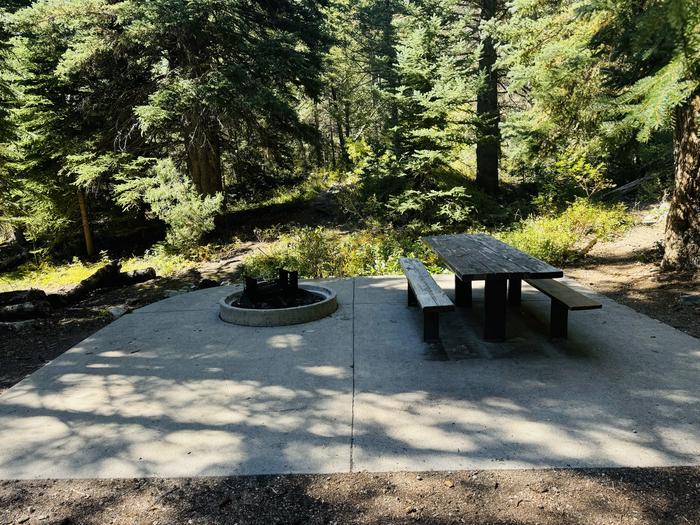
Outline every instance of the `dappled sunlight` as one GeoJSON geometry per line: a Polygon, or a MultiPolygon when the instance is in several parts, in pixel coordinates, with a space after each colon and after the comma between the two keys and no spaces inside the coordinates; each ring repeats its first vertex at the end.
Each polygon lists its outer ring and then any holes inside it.
{"type": "Polygon", "coordinates": [[[298,350],[303,344],[303,337],[298,334],[287,334],[283,335],[279,335],[269,338],[267,342],[270,348],[278,350],[298,350]]]}
{"type": "MultiPolygon", "coordinates": [[[[645,319],[607,302],[605,311],[630,327],[621,335],[598,317],[571,320],[577,333],[588,328],[586,340],[555,344],[530,331],[496,346],[483,343],[457,322],[445,326],[447,353],[455,355],[450,344],[476,347],[473,358],[433,360],[420,339],[412,311],[388,297],[386,302],[355,303],[353,324],[344,317],[329,318],[310,325],[256,330],[211,322],[208,311],[185,311],[185,336],[179,336],[171,313],[134,314],[112,325],[39,371],[0,398],[1,477],[92,477],[209,475],[290,472],[378,471],[432,469],[695,464],[700,456],[700,430],[696,424],[700,397],[693,365],[697,364],[696,340],[672,331],[670,349],[663,356],[646,350],[656,344],[650,333],[663,337],[664,325],[646,326],[645,319]],[[168,326],[169,340],[165,343],[150,333],[151,326],[168,326]],[[212,332],[210,338],[190,332],[200,323],[212,332]],[[571,347],[582,348],[572,358],[571,347]]],[[[361,279],[362,286],[373,286],[381,300],[379,281],[398,290],[404,279],[361,279]]],[[[535,300],[527,308],[543,311],[547,304],[535,300]]]]}

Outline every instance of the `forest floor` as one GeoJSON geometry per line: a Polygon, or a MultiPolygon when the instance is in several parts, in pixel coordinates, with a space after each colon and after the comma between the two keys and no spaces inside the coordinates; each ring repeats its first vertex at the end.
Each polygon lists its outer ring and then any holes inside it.
{"type": "Polygon", "coordinates": [[[665,220],[659,220],[650,224],[637,224],[623,235],[612,241],[596,245],[582,262],[565,269],[565,274],[605,295],[642,313],[670,325],[700,339],[700,272],[660,272],[659,265],[662,253],[658,243],[663,239],[665,220]]]}
{"type": "MultiPolygon", "coordinates": [[[[0,524],[135,524],[260,523],[471,523],[509,525],[538,523],[543,525],[608,523],[623,524],[700,524],[700,468],[628,469],[495,471],[442,473],[342,474],[327,476],[290,476],[180,480],[26,481],[0,482],[0,524]]],[[[195,288],[202,276],[222,280],[233,278],[244,255],[260,248],[256,242],[246,242],[220,261],[203,263],[198,268],[178,276],[97,294],[72,308],[59,311],[50,318],[20,330],[0,327],[0,393],[113,320],[108,310],[116,305],[134,308],[195,288]]],[[[683,296],[700,294],[700,275],[660,273],[658,241],[663,237],[663,221],[636,225],[620,238],[596,246],[584,261],[564,270],[567,274],[619,302],[700,338],[700,305],[683,300],[683,296]]]]}
{"type": "Polygon", "coordinates": [[[662,469],[518,470],[411,473],[263,476],[220,478],[0,482],[0,524],[98,525],[277,524],[398,524],[583,525],[605,524],[630,525],[684,525],[700,523],[700,468],[666,468],[662,469]]]}

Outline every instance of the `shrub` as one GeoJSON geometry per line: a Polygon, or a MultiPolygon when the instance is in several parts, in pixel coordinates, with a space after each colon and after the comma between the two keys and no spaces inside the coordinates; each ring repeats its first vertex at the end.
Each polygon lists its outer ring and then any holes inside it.
{"type": "Polygon", "coordinates": [[[624,231],[632,222],[630,215],[622,205],[609,206],[592,203],[585,199],[578,199],[562,213],[556,216],[547,216],[531,217],[521,222],[515,229],[498,234],[502,240],[536,257],[555,264],[571,262],[581,258],[600,240],[609,238],[624,231]]]}
{"type": "Polygon", "coordinates": [[[595,165],[591,164],[579,152],[571,155],[566,154],[559,158],[552,167],[545,170],[540,182],[540,192],[533,200],[534,205],[544,213],[549,213],[563,209],[574,200],[582,197],[588,199],[595,194],[614,185],[606,176],[606,166],[601,163],[595,165]]]}
{"type": "Polygon", "coordinates": [[[214,229],[214,218],[221,210],[223,199],[222,195],[200,197],[191,182],[175,165],[171,159],[165,159],[157,162],[150,170],[150,176],[133,179],[117,187],[118,203],[126,209],[137,206],[141,200],[150,206],[150,213],[162,220],[168,225],[167,242],[173,247],[178,249],[191,248],[197,245],[204,235],[214,229]]]}
{"type": "Polygon", "coordinates": [[[365,230],[348,234],[320,228],[301,228],[288,235],[284,235],[279,241],[271,245],[267,251],[246,257],[241,271],[248,275],[271,277],[282,267],[292,270],[299,270],[301,277],[314,278],[397,274],[402,272],[398,262],[399,257],[417,257],[424,261],[432,271],[440,271],[435,255],[418,239],[407,234],[402,230],[365,230]]]}
{"type": "Polygon", "coordinates": [[[424,191],[408,190],[390,200],[387,206],[394,216],[399,216],[407,223],[426,225],[429,231],[438,231],[445,228],[472,224],[475,208],[472,203],[472,198],[463,187],[458,186],[448,190],[440,190],[424,191]]]}

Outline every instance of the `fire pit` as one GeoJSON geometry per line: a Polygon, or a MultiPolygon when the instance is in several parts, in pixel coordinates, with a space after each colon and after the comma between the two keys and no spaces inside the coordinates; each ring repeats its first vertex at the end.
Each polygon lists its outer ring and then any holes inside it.
{"type": "Polygon", "coordinates": [[[290,272],[280,268],[277,280],[267,281],[246,277],[244,290],[232,294],[220,301],[220,318],[227,322],[247,326],[280,326],[310,322],[330,315],[338,309],[337,300],[335,291],[322,286],[298,283],[298,272],[290,272]]]}

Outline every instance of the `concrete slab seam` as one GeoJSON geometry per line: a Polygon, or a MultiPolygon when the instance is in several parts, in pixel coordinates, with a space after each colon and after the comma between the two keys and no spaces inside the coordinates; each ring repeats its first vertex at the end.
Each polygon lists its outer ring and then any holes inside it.
{"type": "Polygon", "coordinates": [[[351,339],[352,347],[352,385],[351,408],[351,422],[350,447],[349,470],[351,474],[353,471],[354,434],[355,406],[356,385],[355,362],[355,293],[356,279],[353,277],[352,313],[352,335],[351,339]]]}

